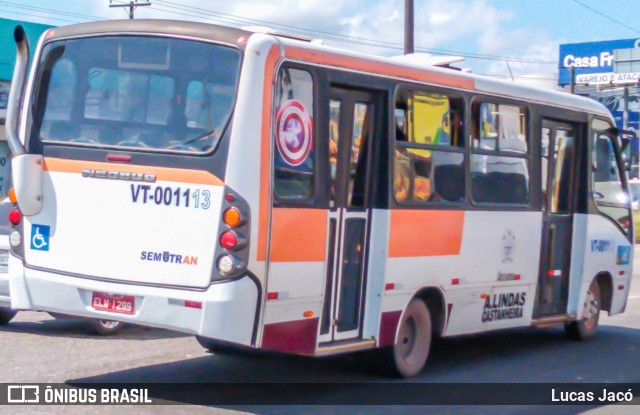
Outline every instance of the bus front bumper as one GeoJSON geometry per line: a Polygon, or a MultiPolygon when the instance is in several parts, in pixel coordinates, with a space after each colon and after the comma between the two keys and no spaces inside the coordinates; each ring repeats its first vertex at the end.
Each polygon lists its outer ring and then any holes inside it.
{"type": "Polygon", "coordinates": [[[259,291],[255,282],[247,276],[221,283],[211,285],[203,290],[199,290],[137,285],[75,277],[24,267],[21,260],[11,255],[9,268],[10,275],[11,304],[14,309],[46,311],[92,318],[114,320],[184,332],[245,345],[251,345],[259,297],[259,291]],[[133,297],[134,306],[131,314],[98,310],[94,308],[92,304],[94,293],[105,293],[109,295],[133,297]]]}

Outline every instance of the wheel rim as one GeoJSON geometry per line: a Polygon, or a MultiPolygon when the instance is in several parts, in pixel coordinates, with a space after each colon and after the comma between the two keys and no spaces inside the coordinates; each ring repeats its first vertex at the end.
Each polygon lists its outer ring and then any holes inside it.
{"type": "Polygon", "coordinates": [[[100,323],[104,328],[109,329],[115,329],[120,323],[117,321],[104,320],[100,320],[100,323]]]}
{"type": "Polygon", "coordinates": [[[583,312],[584,327],[588,330],[591,330],[596,327],[599,310],[599,306],[597,298],[591,289],[587,290],[587,294],[584,305],[583,312]]]}
{"type": "Polygon", "coordinates": [[[417,323],[414,317],[410,316],[405,322],[401,330],[399,340],[400,351],[399,355],[407,364],[412,365],[416,363],[416,352],[415,354],[417,339],[417,323]]]}

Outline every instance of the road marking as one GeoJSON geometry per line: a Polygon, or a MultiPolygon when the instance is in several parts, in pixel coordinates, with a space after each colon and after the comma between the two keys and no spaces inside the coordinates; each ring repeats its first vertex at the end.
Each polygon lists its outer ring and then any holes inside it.
{"type": "Polygon", "coordinates": [[[640,295],[635,295],[633,296],[629,296],[628,299],[640,299],[640,295]]]}

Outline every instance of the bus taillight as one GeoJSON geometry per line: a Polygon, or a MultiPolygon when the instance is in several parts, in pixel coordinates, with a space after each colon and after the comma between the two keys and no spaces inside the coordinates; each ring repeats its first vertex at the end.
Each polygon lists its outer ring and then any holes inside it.
{"type": "Polygon", "coordinates": [[[17,204],[17,199],[14,188],[11,188],[9,191],[9,198],[12,204],[17,204]]]}
{"type": "Polygon", "coordinates": [[[9,237],[9,241],[12,247],[16,248],[20,246],[21,242],[21,235],[19,231],[13,230],[10,235],[9,237]]]}
{"type": "Polygon", "coordinates": [[[225,275],[228,274],[234,270],[236,264],[235,263],[234,258],[230,255],[227,254],[220,257],[217,262],[217,266],[220,272],[225,275]]]}
{"type": "Polygon", "coordinates": [[[248,247],[249,243],[250,221],[250,211],[247,202],[241,197],[230,189],[226,188],[223,194],[223,201],[220,213],[219,231],[216,248],[214,267],[215,272],[212,276],[212,281],[226,279],[239,276],[247,269],[249,252],[248,247]]]}
{"type": "Polygon", "coordinates": [[[22,216],[21,212],[16,208],[13,208],[9,213],[8,218],[10,222],[14,225],[18,225],[20,223],[22,216]]]}
{"type": "Polygon", "coordinates": [[[225,249],[229,251],[233,250],[237,247],[238,243],[238,239],[235,233],[231,231],[226,231],[221,235],[220,240],[220,245],[225,249]]]}
{"type": "Polygon", "coordinates": [[[242,216],[239,210],[235,206],[227,209],[224,213],[223,218],[225,224],[230,227],[233,228],[237,227],[241,222],[242,216]]]}

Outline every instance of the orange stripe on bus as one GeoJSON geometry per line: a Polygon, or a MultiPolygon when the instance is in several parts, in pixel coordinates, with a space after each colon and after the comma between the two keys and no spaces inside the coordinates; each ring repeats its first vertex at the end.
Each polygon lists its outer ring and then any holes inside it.
{"type": "Polygon", "coordinates": [[[191,170],[160,167],[123,164],[100,162],[62,159],[56,158],[44,158],[44,171],[74,173],[81,174],[84,169],[120,172],[127,173],[155,174],[157,181],[165,181],[218,186],[223,186],[224,182],[216,176],[209,172],[200,170],[191,170]]]}
{"type": "Polygon", "coordinates": [[[265,66],[263,90],[262,127],[261,132],[262,138],[260,146],[260,185],[257,246],[256,259],[259,261],[265,261],[268,241],[268,234],[269,210],[271,206],[270,197],[271,167],[271,122],[272,116],[271,112],[273,101],[273,90],[276,66],[281,56],[279,46],[273,45],[267,56],[265,66]]]}
{"type": "Polygon", "coordinates": [[[403,78],[449,86],[471,89],[475,89],[475,83],[473,79],[458,75],[453,71],[450,73],[443,73],[426,68],[422,69],[401,66],[390,63],[374,61],[356,57],[342,55],[325,51],[312,50],[293,46],[286,46],[285,53],[287,57],[300,60],[319,64],[342,67],[350,69],[403,78]]]}
{"type": "Polygon", "coordinates": [[[391,210],[390,215],[389,257],[409,257],[432,256],[458,255],[461,249],[464,221],[464,211],[422,210],[391,210]]]}
{"type": "Polygon", "coordinates": [[[324,262],[326,257],[327,229],[327,221],[328,213],[325,209],[274,208],[272,212],[270,256],[270,262],[324,262]]]}

